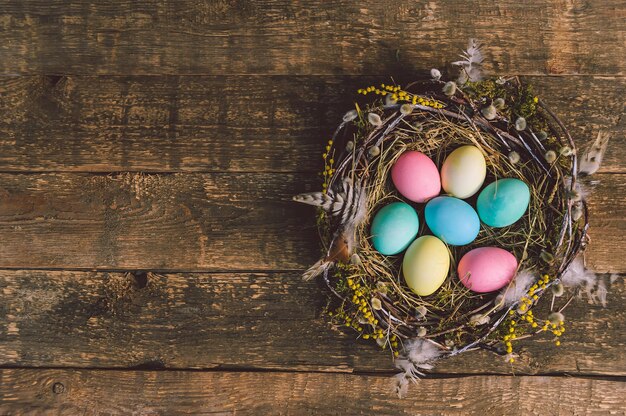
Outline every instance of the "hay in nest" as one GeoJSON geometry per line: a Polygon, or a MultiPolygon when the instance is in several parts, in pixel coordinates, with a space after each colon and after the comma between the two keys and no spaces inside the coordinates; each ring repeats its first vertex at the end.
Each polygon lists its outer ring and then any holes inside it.
{"type": "MultiPolygon", "coordinates": [[[[575,144],[563,125],[546,106],[532,95],[529,88],[515,78],[505,82],[490,80],[470,83],[450,96],[442,91],[443,82],[432,80],[413,84],[403,90],[396,86],[369,87],[359,92],[380,94],[382,99],[347,113],[323,156],[326,162],[324,190],[330,194],[349,178],[349,183],[363,186],[366,196],[366,213],[354,230],[356,236],[350,262],[335,262],[322,270],[324,280],[334,295],[327,310],[335,322],[356,329],[360,337],[374,340],[398,356],[406,342],[417,337],[436,344],[441,350],[441,355],[453,355],[478,347],[490,348],[503,340],[499,329],[511,310],[520,309],[520,302],[526,302],[522,308],[529,311],[549,287],[558,282],[560,276],[584,245],[587,222],[585,202],[571,197],[576,194],[577,160],[575,144]],[[458,247],[449,246],[451,262],[450,272],[443,285],[432,296],[417,296],[406,284],[401,272],[402,255],[383,256],[373,248],[369,239],[370,220],[381,207],[396,200],[408,202],[421,214],[425,206],[407,201],[394,189],[390,179],[391,166],[404,151],[417,150],[427,155],[440,167],[447,155],[460,146],[471,144],[483,151],[487,165],[486,184],[501,178],[519,178],[529,186],[531,193],[530,206],[522,218],[511,226],[495,229],[482,225],[479,235],[471,244],[458,247]],[[496,246],[513,253],[519,262],[519,270],[533,275],[532,294],[506,303],[502,292],[480,294],[471,292],[462,285],[456,275],[456,263],[468,250],[485,246],[496,246]],[[485,111],[499,97],[500,110],[491,121],[485,111]],[[573,218],[572,207],[576,204],[583,211],[579,218],[573,218]]],[[[321,210],[318,222],[328,259],[333,241],[344,226],[345,218],[338,219],[321,210]]],[[[536,330],[530,325],[526,333],[545,330],[541,325],[536,330]]],[[[467,201],[474,206],[476,195],[467,201]]]]}
{"type": "MultiPolygon", "coordinates": [[[[394,377],[396,391],[403,396],[409,383],[429,369],[436,360],[480,348],[505,356],[506,361],[514,362],[513,342],[542,333],[551,334],[557,347],[565,327],[563,312],[577,293],[565,293],[565,287],[586,291],[590,299],[605,304],[607,290],[604,280],[584,267],[581,254],[587,243],[588,214],[585,200],[588,190],[579,184],[578,174],[591,175],[599,169],[610,136],[601,132],[585,154],[579,160],[574,142],[561,120],[516,77],[483,80],[480,71],[482,56],[478,43],[472,39],[461,60],[452,64],[461,67],[458,86],[454,81],[442,82],[439,70],[431,70],[432,79],[414,83],[403,89],[396,85],[371,86],[357,91],[363,95],[378,95],[377,99],[362,103],[346,114],[325,149],[322,191],[299,195],[294,200],[319,207],[317,220],[323,247],[323,257],[304,274],[306,280],[320,275],[331,293],[326,311],[332,323],[353,329],[363,340],[374,340],[381,348],[391,351],[396,367],[402,371],[394,377]],[[405,200],[394,188],[390,176],[392,166],[405,151],[415,150],[425,154],[439,167],[451,152],[463,145],[473,145],[483,153],[487,167],[486,185],[503,178],[518,178],[529,186],[531,203],[522,218],[508,227],[492,228],[482,224],[477,238],[466,246],[448,246],[451,268],[442,286],[430,296],[419,296],[408,287],[402,274],[402,255],[384,256],[374,249],[370,241],[370,222],[379,209],[393,201],[403,201],[413,206],[423,219],[424,205],[405,200]],[[492,293],[475,293],[463,286],[456,275],[457,263],[465,253],[476,247],[499,247],[512,253],[519,263],[516,275],[507,287],[492,293]],[[548,316],[535,316],[532,309],[550,293],[548,316]]],[[[475,206],[478,193],[465,201],[475,206]]],[[[430,234],[423,224],[418,235],[430,234]]]]}

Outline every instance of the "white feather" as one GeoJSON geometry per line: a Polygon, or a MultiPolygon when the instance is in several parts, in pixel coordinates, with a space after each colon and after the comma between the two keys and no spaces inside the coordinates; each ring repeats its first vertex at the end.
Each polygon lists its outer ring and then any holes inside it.
{"type": "Polygon", "coordinates": [[[469,40],[468,48],[460,55],[463,59],[458,61],[452,62],[453,65],[460,66],[462,69],[458,80],[461,85],[469,81],[474,82],[482,79],[482,73],[480,67],[484,59],[481,50],[481,46],[479,42],[474,39],[469,40]]]}
{"type": "Polygon", "coordinates": [[[606,132],[599,131],[596,139],[590,147],[579,160],[579,173],[582,175],[591,175],[599,170],[601,164],[605,153],[607,149],[610,136],[611,135],[606,132]]]}
{"type": "Polygon", "coordinates": [[[331,263],[324,258],[321,259],[308,269],[303,275],[303,279],[306,281],[310,280],[318,276],[324,272],[324,271],[330,267],[331,263]]]}
{"type": "Polygon", "coordinates": [[[582,255],[572,261],[568,268],[563,274],[561,278],[562,284],[567,287],[582,287],[587,295],[590,303],[594,303],[599,302],[602,306],[606,306],[608,292],[605,281],[601,276],[586,268],[585,267],[582,255]]]}
{"type": "Polygon", "coordinates": [[[405,397],[408,391],[409,380],[404,373],[399,373],[393,376],[393,390],[399,398],[405,397]]]}
{"type": "Polygon", "coordinates": [[[568,193],[571,200],[576,202],[584,200],[588,198],[590,194],[590,190],[588,186],[584,184],[583,185],[579,179],[576,183],[572,189],[571,184],[572,177],[566,177],[564,181],[566,190],[568,190],[568,193]]]}
{"type": "Polygon", "coordinates": [[[407,393],[409,381],[416,382],[420,376],[425,376],[421,370],[429,370],[433,368],[433,363],[441,356],[443,352],[437,345],[430,341],[420,338],[416,338],[408,340],[404,345],[404,350],[400,358],[395,360],[394,365],[402,372],[393,376],[394,389],[400,398],[407,393]]]}
{"type": "Polygon", "coordinates": [[[595,293],[595,299],[597,299],[603,307],[607,307],[607,297],[608,291],[604,279],[599,279],[595,293]]]}
{"type": "Polygon", "coordinates": [[[518,272],[513,281],[508,286],[504,288],[496,299],[496,304],[502,303],[505,307],[510,306],[517,302],[526,295],[533,283],[538,280],[538,275],[535,273],[528,270],[523,270],[518,272]]]}
{"type": "Polygon", "coordinates": [[[562,274],[561,281],[565,287],[572,287],[583,286],[592,288],[595,286],[597,278],[596,274],[585,268],[582,256],[579,256],[571,262],[566,271],[562,274]]]}

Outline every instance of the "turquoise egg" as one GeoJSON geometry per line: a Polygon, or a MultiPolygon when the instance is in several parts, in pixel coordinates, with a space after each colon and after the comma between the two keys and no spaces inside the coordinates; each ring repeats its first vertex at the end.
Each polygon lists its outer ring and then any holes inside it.
{"type": "Polygon", "coordinates": [[[503,227],[511,225],[520,219],[524,214],[528,207],[530,199],[530,192],[528,187],[523,181],[511,178],[497,180],[486,186],[480,194],[477,200],[477,208],[478,214],[482,222],[491,227],[503,227]]]}
{"type": "Polygon", "coordinates": [[[433,234],[449,245],[456,246],[465,245],[471,243],[478,235],[480,228],[480,223],[479,218],[474,209],[467,203],[457,198],[446,196],[441,196],[433,199],[428,202],[425,208],[425,219],[428,226],[433,234]]]}
{"type": "Polygon", "coordinates": [[[403,202],[394,202],[380,209],[372,221],[371,230],[372,242],[375,249],[383,255],[395,255],[405,250],[412,242],[418,234],[419,226],[419,221],[418,216],[414,208],[403,202]]]}

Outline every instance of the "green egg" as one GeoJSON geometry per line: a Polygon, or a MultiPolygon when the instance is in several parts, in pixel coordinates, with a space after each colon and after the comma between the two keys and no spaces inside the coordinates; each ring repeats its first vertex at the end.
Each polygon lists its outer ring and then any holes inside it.
{"type": "Polygon", "coordinates": [[[529,206],[530,196],[530,192],[527,184],[520,180],[511,178],[497,180],[483,189],[477,200],[477,211],[481,221],[485,224],[492,227],[503,227],[511,225],[520,219],[524,214],[529,206]]]}
{"type": "Polygon", "coordinates": [[[372,221],[371,230],[371,237],[374,248],[383,255],[392,255],[397,254],[405,250],[413,241],[417,235],[419,227],[419,223],[418,216],[414,208],[403,202],[395,202],[385,206],[379,210],[372,221]]]}

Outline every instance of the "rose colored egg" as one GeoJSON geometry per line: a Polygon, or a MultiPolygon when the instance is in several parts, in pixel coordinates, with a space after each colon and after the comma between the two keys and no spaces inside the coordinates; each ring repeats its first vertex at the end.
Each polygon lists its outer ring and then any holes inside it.
{"type": "Polygon", "coordinates": [[[482,247],[471,250],[462,257],[457,268],[459,279],[463,285],[474,292],[481,293],[486,293],[501,289],[505,286],[514,278],[517,267],[517,261],[514,255],[503,249],[495,247],[482,247]]]}
{"type": "Polygon", "coordinates": [[[439,172],[436,166],[430,158],[421,152],[413,151],[407,151],[402,154],[395,163],[391,171],[392,180],[397,190],[406,198],[414,202],[422,203],[438,195],[441,190],[441,182],[439,172]]]}

